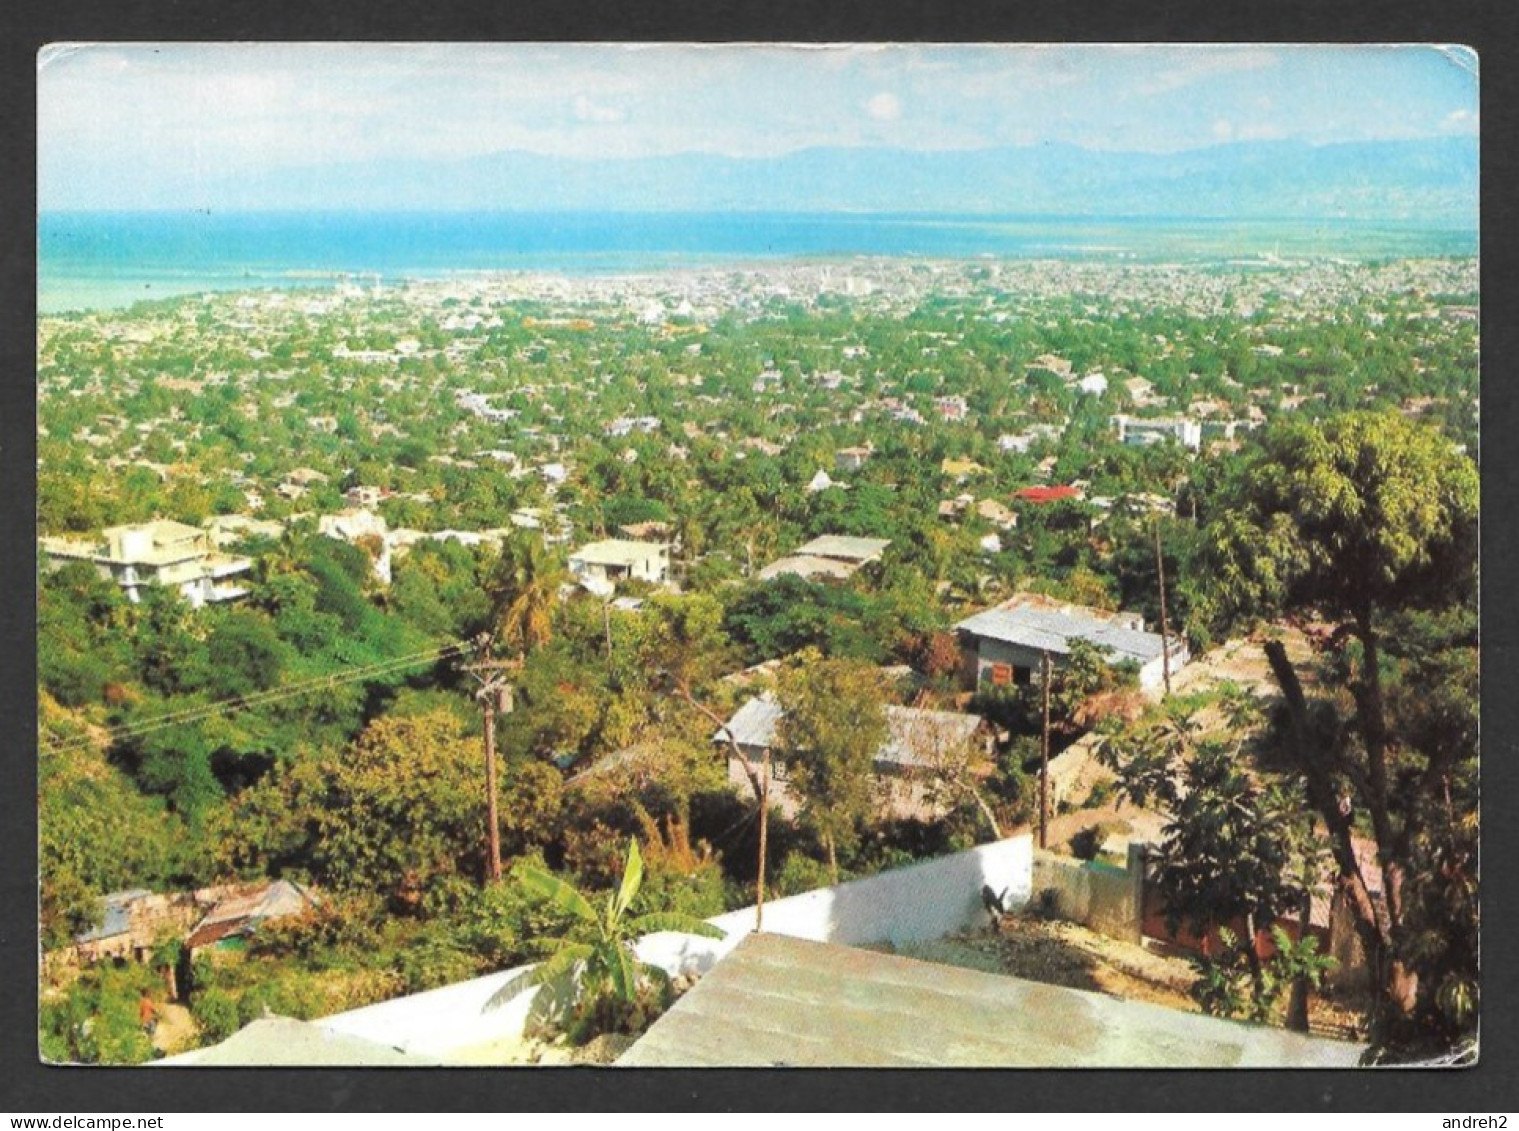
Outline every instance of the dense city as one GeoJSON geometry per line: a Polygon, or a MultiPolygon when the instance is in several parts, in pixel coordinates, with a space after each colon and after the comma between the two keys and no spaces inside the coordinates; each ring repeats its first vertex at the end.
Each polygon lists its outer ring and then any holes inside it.
{"type": "Polygon", "coordinates": [[[789,898],[869,882],[1028,837],[1026,888],[964,887],[976,924],[938,942],[880,941],[886,951],[1271,1026],[1349,1050],[1347,1063],[1469,1056],[1476,1027],[1478,264],[1472,259],[1342,261],[1263,254],[1216,261],[819,258],[612,275],[521,273],[297,279],[285,290],[214,292],[39,319],[37,513],[43,1057],[106,1064],[208,1054],[262,1020],[331,1018],[516,968],[588,982],[515,1036],[452,1049],[442,1063],[522,1063],[693,1055],[635,1039],[668,1009],[719,980],[624,947],[647,932],[742,933],[786,919],[789,898]]]}

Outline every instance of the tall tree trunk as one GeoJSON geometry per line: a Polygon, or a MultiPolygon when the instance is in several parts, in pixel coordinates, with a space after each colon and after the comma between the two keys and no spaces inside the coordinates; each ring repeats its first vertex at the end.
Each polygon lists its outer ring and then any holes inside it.
{"type": "Polygon", "coordinates": [[[825,840],[833,886],[839,885],[839,872],[837,860],[835,841],[832,832],[825,834],[825,840]]]}
{"type": "Polygon", "coordinates": [[[1251,979],[1252,1007],[1252,1019],[1264,1021],[1264,1010],[1263,1005],[1266,995],[1264,970],[1258,947],[1258,926],[1253,912],[1247,912],[1245,918],[1245,929],[1246,937],[1242,941],[1251,979]]]}
{"type": "Polygon", "coordinates": [[[1330,756],[1313,741],[1304,691],[1280,641],[1268,641],[1263,649],[1287,707],[1290,731],[1289,753],[1304,779],[1309,801],[1325,824],[1331,852],[1352,912],[1352,920],[1373,975],[1373,1029],[1378,1033],[1412,1009],[1412,975],[1401,961],[1392,961],[1392,921],[1389,903],[1379,908],[1371,896],[1352,846],[1352,825],[1348,811],[1342,809],[1329,764],[1330,756]]]}
{"type": "Polygon", "coordinates": [[[1355,616],[1356,634],[1363,646],[1363,673],[1356,690],[1359,724],[1368,759],[1368,775],[1371,796],[1365,800],[1378,846],[1388,916],[1394,924],[1402,919],[1401,870],[1388,853],[1395,840],[1388,808],[1388,795],[1385,710],[1380,674],[1379,641],[1372,624],[1372,609],[1367,604],[1355,616]]]}
{"type": "Polygon", "coordinates": [[[1171,672],[1169,654],[1169,637],[1166,583],[1163,554],[1160,533],[1160,524],[1158,518],[1154,521],[1154,534],[1160,608],[1160,631],[1162,647],[1162,666],[1164,693],[1168,697],[1171,692],[1171,672]]]}
{"type": "MultiPolygon", "coordinates": [[[[1290,993],[1285,1022],[1289,1030],[1305,1033],[1310,1032],[1309,1011],[1310,984],[1306,974],[1299,974],[1294,978],[1290,993]]],[[[1311,914],[1312,892],[1306,883],[1300,904],[1299,923],[1299,943],[1308,938],[1311,925],[1311,914]]]]}
{"type": "Polygon", "coordinates": [[[756,888],[756,909],[755,932],[762,931],[768,847],[768,823],[769,807],[768,802],[772,755],[768,747],[765,753],[761,793],[759,804],[759,843],[756,888]]]}

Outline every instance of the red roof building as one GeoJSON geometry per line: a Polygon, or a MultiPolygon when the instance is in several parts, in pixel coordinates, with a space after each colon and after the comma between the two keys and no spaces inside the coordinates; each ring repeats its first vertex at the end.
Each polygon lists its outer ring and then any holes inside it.
{"type": "Polygon", "coordinates": [[[1080,500],[1084,498],[1084,492],[1078,487],[1063,485],[1053,486],[1029,486],[1014,493],[1014,499],[1018,501],[1039,504],[1063,500],[1080,500]]]}

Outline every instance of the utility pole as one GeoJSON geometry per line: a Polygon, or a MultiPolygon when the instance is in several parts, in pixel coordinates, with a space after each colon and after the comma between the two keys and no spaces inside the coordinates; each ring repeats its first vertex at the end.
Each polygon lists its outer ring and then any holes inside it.
{"type": "Polygon", "coordinates": [[[1050,713],[1051,665],[1049,652],[1045,651],[1042,656],[1041,674],[1042,688],[1042,711],[1043,717],[1041,747],[1040,785],[1039,798],[1039,846],[1042,850],[1047,847],[1047,824],[1049,811],[1048,788],[1048,770],[1050,735],[1050,713]]]}
{"type": "Polygon", "coordinates": [[[761,932],[765,896],[768,820],[768,804],[772,754],[771,749],[767,746],[765,750],[762,772],[759,820],[759,852],[756,890],[757,890],[755,933],[761,932]]]}
{"type": "Polygon", "coordinates": [[[1167,600],[1162,548],[1160,537],[1160,525],[1158,517],[1154,523],[1154,534],[1156,561],[1159,585],[1160,609],[1160,632],[1162,644],[1162,669],[1165,695],[1169,696],[1171,689],[1167,600]]]}
{"type": "MultiPolygon", "coordinates": [[[[501,881],[502,869],[499,832],[497,766],[495,738],[496,712],[510,713],[512,709],[511,691],[506,679],[507,673],[521,669],[522,660],[495,660],[485,659],[463,667],[480,683],[475,695],[482,705],[487,809],[487,882],[493,884],[501,881]]],[[[480,654],[488,656],[491,642],[487,636],[480,646],[480,654]]]]}

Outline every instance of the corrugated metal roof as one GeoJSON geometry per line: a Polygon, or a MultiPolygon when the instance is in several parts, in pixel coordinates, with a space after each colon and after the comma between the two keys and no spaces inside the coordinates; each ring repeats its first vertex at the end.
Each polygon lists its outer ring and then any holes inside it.
{"type": "Polygon", "coordinates": [[[617,1061],[619,1067],[797,1066],[802,1067],[1354,1067],[1363,1049],[1358,1045],[1209,1017],[1097,993],[772,934],[749,934],[617,1061]]]}
{"type": "Polygon", "coordinates": [[[594,564],[630,567],[663,557],[668,553],[668,546],[659,543],[614,539],[609,539],[584,545],[571,554],[571,560],[594,564]]]}
{"type": "Polygon", "coordinates": [[[264,921],[299,914],[318,903],[314,893],[290,881],[280,880],[253,889],[239,892],[220,901],[202,918],[186,941],[186,946],[192,949],[208,945],[247,928],[253,928],[264,921]]]}
{"type": "Polygon", "coordinates": [[[1060,655],[1069,653],[1071,639],[1080,639],[1112,652],[1120,659],[1134,660],[1142,664],[1158,658],[1162,650],[1161,637],[1157,634],[1126,628],[1073,609],[1056,610],[1023,606],[994,608],[974,615],[956,624],[955,629],[978,636],[1060,655]]]}
{"type": "Polygon", "coordinates": [[[730,732],[738,744],[760,748],[769,746],[775,742],[777,724],[784,713],[780,705],[772,695],[766,694],[748,700],[729,721],[726,727],[719,729],[714,735],[714,741],[727,742],[730,732]]]}
{"type": "Polygon", "coordinates": [[[131,905],[153,894],[147,889],[133,889],[106,894],[101,898],[102,920],[100,925],[74,938],[76,943],[93,942],[127,933],[131,928],[131,905]]]}
{"type": "MultiPolygon", "coordinates": [[[[907,766],[926,765],[937,754],[972,739],[982,723],[980,716],[888,705],[885,710],[888,727],[888,736],[874,756],[875,761],[907,766]]],[[[726,742],[730,731],[741,745],[762,748],[773,745],[777,740],[777,726],[785,711],[772,695],[767,693],[747,700],[727,725],[714,734],[714,741],[726,742]]]]}
{"type": "Polygon", "coordinates": [[[805,578],[827,576],[843,580],[854,574],[861,567],[858,562],[804,554],[792,554],[779,559],[760,570],[756,576],[760,580],[768,580],[787,574],[793,574],[805,578]]]}
{"type": "Polygon", "coordinates": [[[875,762],[887,762],[905,766],[922,766],[931,764],[936,757],[972,741],[983,722],[980,716],[959,713],[911,708],[891,705],[886,707],[888,736],[875,755],[875,762]]]}

